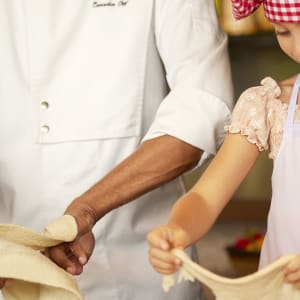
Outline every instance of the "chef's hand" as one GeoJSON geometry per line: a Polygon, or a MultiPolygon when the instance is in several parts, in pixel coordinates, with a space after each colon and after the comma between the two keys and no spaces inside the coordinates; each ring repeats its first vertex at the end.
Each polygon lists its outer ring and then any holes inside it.
{"type": "Polygon", "coordinates": [[[170,251],[174,248],[179,248],[184,249],[188,244],[189,238],[186,232],[180,227],[176,225],[165,225],[157,228],[150,232],[147,237],[149,244],[149,260],[155,270],[160,273],[165,275],[172,274],[178,271],[181,265],[180,260],[173,255],[170,251]]]}
{"type": "Polygon", "coordinates": [[[76,199],[69,205],[64,214],[73,216],[75,218],[77,225],[77,236],[75,240],[71,242],[67,242],[51,248],[48,248],[45,252],[46,255],[58,265],[68,272],[73,275],[78,275],[82,273],[84,265],[87,263],[94,249],[95,243],[95,239],[93,234],[92,229],[97,220],[95,215],[94,210],[88,203],[84,197],[76,199]]]}
{"type": "Polygon", "coordinates": [[[4,278],[0,278],[0,290],[6,286],[8,286],[12,280],[13,279],[4,278]]]}
{"type": "Polygon", "coordinates": [[[53,261],[59,266],[72,275],[78,275],[82,273],[84,265],[87,263],[93,252],[95,243],[95,239],[92,231],[87,233],[76,238],[74,241],[70,242],[63,243],[57,246],[52,247],[45,250],[45,255],[53,261]]]}
{"type": "Polygon", "coordinates": [[[0,289],[2,289],[5,285],[6,279],[4,278],[0,278],[0,289]]]}
{"type": "Polygon", "coordinates": [[[285,268],[284,273],[285,271],[285,280],[289,283],[293,284],[297,289],[300,289],[300,255],[298,255],[290,261],[285,268]]]}
{"type": "Polygon", "coordinates": [[[73,216],[75,218],[77,225],[78,234],[76,235],[79,237],[92,230],[93,227],[99,218],[96,217],[95,209],[89,205],[89,204],[84,197],[83,197],[73,200],[72,202],[68,207],[64,213],[64,214],[73,216]]]}

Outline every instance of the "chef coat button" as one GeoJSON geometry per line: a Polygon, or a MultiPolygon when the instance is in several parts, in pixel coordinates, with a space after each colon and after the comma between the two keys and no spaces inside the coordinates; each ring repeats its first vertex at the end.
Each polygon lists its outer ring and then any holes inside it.
{"type": "Polygon", "coordinates": [[[41,126],[41,132],[44,133],[48,133],[50,130],[49,126],[45,125],[41,126]]]}
{"type": "Polygon", "coordinates": [[[48,109],[49,107],[49,103],[47,101],[43,101],[42,103],[41,101],[41,108],[44,109],[48,109]]]}

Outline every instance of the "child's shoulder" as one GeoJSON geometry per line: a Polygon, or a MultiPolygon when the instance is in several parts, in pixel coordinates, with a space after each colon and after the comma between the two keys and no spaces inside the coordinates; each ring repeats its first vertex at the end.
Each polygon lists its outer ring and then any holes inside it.
{"type": "MultiPolygon", "coordinates": [[[[293,76],[279,82],[271,77],[265,77],[262,81],[261,79],[260,85],[251,87],[246,90],[242,93],[241,98],[245,98],[256,101],[264,100],[265,101],[269,100],[271,101],[280,102],[283,104],[289,103],[292,91],[297,75],[293,76]]],[[[300,96],[297,97],[300,99],[300,96]]]]}
{"type": "Polygon", "coordinates": [[[251,87],[245,90],[241,95],[239,100],[243,102],[245,101],[249,101],[258,102],[262,101],[264,102],[271,99],[272,101],[273,99],[277,100],[280,98],[281,94],[282,93],[280,84],[276,80],[271,77],[265,77],[265,78],[261,80],[260,85],[254,86],[251,87]]]}
{"type": "MultiPolygon", "coordinates": [[[[278,82],[271,77],[266,77],[262,80],[259,85],[251,87],[245,90],[241,95],[235,106],[234,114],[243,114],[243,112],[248,111],[250,115],[254,112],[260,112],[260,114],[267,114],[271,111],[282,112],[283,109],[286,110],[288,106],[290,99],[292,91],[297,75],[284,80],[278,82]]],[[[298,103],[300,103],[300,92],[298,95],[298,103]]]]}

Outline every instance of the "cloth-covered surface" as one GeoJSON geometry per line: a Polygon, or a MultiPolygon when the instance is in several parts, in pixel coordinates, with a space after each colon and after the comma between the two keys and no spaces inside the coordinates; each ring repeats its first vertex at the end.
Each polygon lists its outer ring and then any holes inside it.
{"type": "Polygon", "coordinates": [[[73,240],[77,234],[77,227],[76,222],[73,217],[66,215],[59,218],[52,223],[46,226],[44,233],[38,233],[24,227],[8,224],[0,224],[0,278],[9,278],[13,280],[2,290],[4,300],[52,300],[56,299],[63,300],[79,300],[83,299],[77,286],[76,280],[69,274],[59,267],[39,251],[63,242],[68,242],[73,240]]]}
{"type": "MultiPolygon", "coordinates": [[[[296,289],[293,285],[289,284],[284,281],[284,276],[283,269],[287,262],[295,256],[291,255],[282,257],[268,266],[252,274],[242,277],[234,279],[230,278],[226,278],[215,274],[209,271],[192,261],[184,251],[177,249],[172,250],[172,253],[182,261],[182,267],[179,276],[179,281],[186,280],[194,281],[197,279],[211,289],[217,300],[252,300],[256,299],[263,300],[296,300],[300,299],[300,290],[296,289]]],[[[166,292],[175,284],[174,275],[166,275],[163,279],[163,288],[166,292]]]]}

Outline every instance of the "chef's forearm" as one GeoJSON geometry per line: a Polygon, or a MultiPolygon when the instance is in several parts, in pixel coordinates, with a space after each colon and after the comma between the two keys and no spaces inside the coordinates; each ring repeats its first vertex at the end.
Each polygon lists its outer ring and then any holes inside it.
{"type": "Polygon", "coordinates": [[[97,221],[107,213],[112,210],[135,199],[139,196],[173,179],[181,174],[192,166],[200,159],[202,152],[201,150],[171,136],[166,135],[144,142],[134,153],[115,168],[107,175],[86,192],[74,201],[67,211],[73,214],[75,208],[84,211],[84,218],[92,220],[88,222],[93,223],[97,221]]]}

